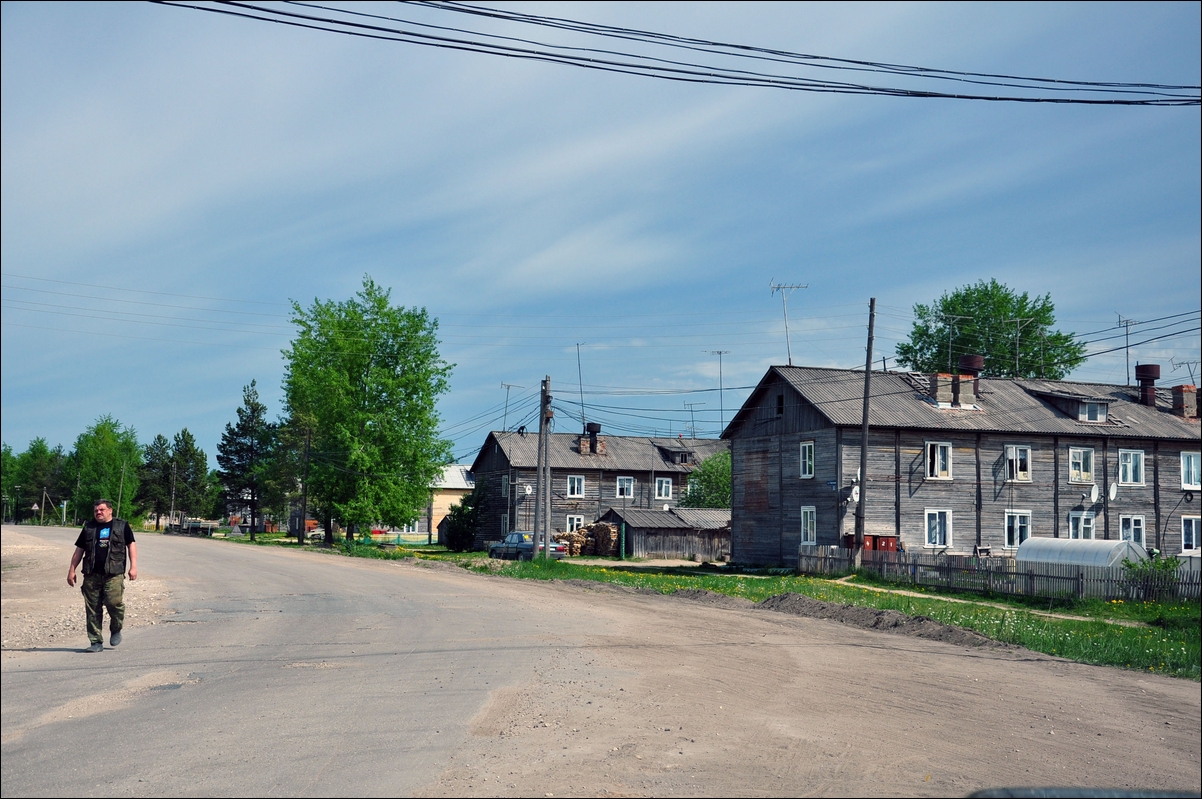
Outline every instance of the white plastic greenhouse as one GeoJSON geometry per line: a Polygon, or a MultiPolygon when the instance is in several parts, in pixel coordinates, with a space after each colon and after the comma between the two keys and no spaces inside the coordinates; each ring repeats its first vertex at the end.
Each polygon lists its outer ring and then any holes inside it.
{"type": "Polygon", "coordinates": [[[1015,554],[1018,562],[1051,563],[1097,566],[1120,566],[1125,559],[1133,561],[1146,560],[1149,556],[1143,547],[1130,541],[1120,540],[1088,540],[1057,538],[1031,537],[1022,543],[1015,554]]]}

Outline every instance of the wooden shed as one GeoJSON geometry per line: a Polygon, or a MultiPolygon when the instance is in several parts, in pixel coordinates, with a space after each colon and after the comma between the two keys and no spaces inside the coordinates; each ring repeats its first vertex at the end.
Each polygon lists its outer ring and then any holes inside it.
{"type": "Polygon", "coordinates": [[[731,541],[730,532],[731,513],[729,509],[704,509],[675,507],[668,510],[631,509],[611,508],[602,515],[601,520],[616,525],[626,524],[627,555],[633,557],[697,560],[703,562],[723,560],[729,558],[731,541]]]}

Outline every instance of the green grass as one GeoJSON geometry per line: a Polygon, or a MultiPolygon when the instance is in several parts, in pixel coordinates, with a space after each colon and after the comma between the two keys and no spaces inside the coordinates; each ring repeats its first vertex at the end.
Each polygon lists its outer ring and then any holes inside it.
{"type": "Polygon", "coordinates": [[[827,602],[894,610],[913,616],[926,616],[946,624],[970,629],[995,640],[1084,663],[1122,667],[1202,681],[1202,607],[1197,603],[1136,603],[1089,601],[1079,603],[1072,611],[1098,620],[1080,621],[1044,617],[1020,606],[1002,609],[975,602],[946,602],[937,596],[915,597],[881,592],[813,577],[740,574],[706,574],[694,568],[653,569],[635,566],[586,566],[563,562],[505,562],[501,564],[482,564],[478,554],[458,559],[465,567],[487,572],[499,568],[499,573],[521,579],[582,579],[646,588],[667,594],[683,589],[705,589],[758,602],[783,593],[799,593],[827,602]],[[1108,618],[1148,621],[1149,627],[1119,626],[1102,621],[1108,618]]]}

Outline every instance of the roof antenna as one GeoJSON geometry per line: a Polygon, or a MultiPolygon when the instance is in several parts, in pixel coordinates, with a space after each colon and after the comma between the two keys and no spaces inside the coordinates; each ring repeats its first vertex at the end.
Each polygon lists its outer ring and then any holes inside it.
{"type": "Polygon", "coordinates": [[[779,290],[782,295],[782,304],[784,315],[784,319],[788,359],[788,365],[792,367],[791,346],[789,332],[787,312],[787,296],[797,289],[807,289],[809,284],[775,284],[770,279],[770,285],[771,293],[774,294],[779,290]]]}
{"type": "Polygon", "coordinates": [[[582,375],[580,353],[581,342],[576,344],[578,360],[578,378],[580,394],[582,431],[587,434],[587,425],[585,416],[585,412],[583,396],[582,375]]]}

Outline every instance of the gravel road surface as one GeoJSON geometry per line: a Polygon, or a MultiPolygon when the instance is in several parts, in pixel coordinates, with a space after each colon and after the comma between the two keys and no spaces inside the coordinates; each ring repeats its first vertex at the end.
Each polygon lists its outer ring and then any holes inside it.
{"type": "Polygon", "coordinates": [[[665,795],[964,795],[981,787],[1025,785],[1101,786],[1200,791],[1202,696],[1198,683],[1062,661],[1023,650],[951,643],[691,596],[669,597],[574,584],[546,584],[471,574],[450,565],[373,561],[208,540],[150,535],[139,536],[139,578],[127,594],[134,620],[119,648],[87,655],[81,599],[64,581],[75,530],[3,528],[2,791],[4,797],[34,795],[375,795],[478,796],[665,795]]]}

